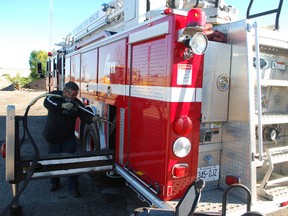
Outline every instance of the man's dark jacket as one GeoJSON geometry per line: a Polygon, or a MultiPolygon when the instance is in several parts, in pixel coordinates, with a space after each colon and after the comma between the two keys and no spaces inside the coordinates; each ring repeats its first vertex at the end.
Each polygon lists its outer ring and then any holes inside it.
{"type": "MultiPolygon", "coordinates": [[[[42,135],[45,140],[51,143],[61,143],[66,141],[74,137],[75,126],[76,118],[80,117],[81,121],[88,123],[92,123],[92,115],[78,108],[78,106],[84,107],[83,103],[77,98],[72,101],[75,105],[76,109],[70,110],[72,111],[65,110],[61,108],[62,103],[68,102],[62,97],[47,96],[44,101],[44,106],[47,108],[48,112],[46,123],[44,127],[42,135]]],[[[51,94],[56,94],[62,96],[63,91],[52,91],[51,94]]]]}

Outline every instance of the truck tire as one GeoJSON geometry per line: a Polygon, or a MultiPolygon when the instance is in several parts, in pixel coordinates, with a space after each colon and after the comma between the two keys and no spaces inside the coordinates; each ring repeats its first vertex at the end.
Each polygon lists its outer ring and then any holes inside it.
{"type": "Polygon", "coordinates": [[[100,145],[99,132],[98,128],[96,124],[86,124],[84,128],[84,130],[82,142],[82,149],[85,151],[93,151],[100,150],[100,145]]]}

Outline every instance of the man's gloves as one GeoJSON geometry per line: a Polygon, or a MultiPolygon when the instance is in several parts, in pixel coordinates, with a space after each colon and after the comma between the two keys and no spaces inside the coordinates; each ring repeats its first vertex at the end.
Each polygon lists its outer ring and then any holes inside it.
{"type": "Polygon", "coordinates": [[[92,117],[92,122],[95,123],[99,122],[101,119],[99,115],[96,115],[92,117]]]}
{"type": "Polygon", "coordinates": [[[62,103],[61,108],[65,109],[70,111],[70,110],[74,109],[74,104],[70,102],[64,102],[66,103],[62,103]]]}

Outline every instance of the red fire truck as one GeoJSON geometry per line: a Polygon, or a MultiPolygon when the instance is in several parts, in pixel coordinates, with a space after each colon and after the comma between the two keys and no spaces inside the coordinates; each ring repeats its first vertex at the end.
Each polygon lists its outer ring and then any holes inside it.
{"type": "MultiPolygon", "coordinates": [[[[86,151],[97,151],[110,150],[114,152],[113,167],[142,198],[152,205],[162,208],[170,208],[174,201],[181,198],[189,185],[198,178],[202,178],[206,183],[197,211],[221,211],[222,199],[222,192],[228,184],[241,182],[251,190],[252,209],[259,210],[264,213],[272,212],[288,204],[287,176],[288,172],[288,145],[287,141],[288,105],[287,89],[288,85],[288,38],[278,32],[279,17],[283,1],[279,0],[279,8],[251,16],[250,9],[254,4],[251,0],[247,12],[247,20],[237,20],[237,9],[227,5],[222,0],[202,1],[142,1],[113,0],[100,9],[73,30],[60,45],[61,49],[51,55],[48,62],[47,83],[47,92],[62,88],[66,81],[75,81],[81,87],[79,96],[89,110],[103,119],[99,124],[84,125],[79,121],[75,132],[86,151]],[[275,31],[259,28],[256,22],[251,22],[252,18],[272,13],[276,13],[275,31]]],[[[241,201],[242,193],[236,193],[232,202],[227,206],[229,215],[238,215],[244,205],[241,201]]]]}
{"type": "Polygon", "coordinates": [[[261,206],[262,211],[272,210],[271,206],[283,206],[288,200],[287,195],[288,189],[287,184],[273,184],[287,180],[288,147],[286,141],[288,117],[287,112],[288,61],[287,56],[288,45],[285,36],[276,31],[260,29],[250,18],[275,12],[276,17],[275,28],[279,29],[278,22],[283,1],[279,1],[279,7],[274,10],[259,14],[251,15],[252,0],[247,11],[247,20],[237,20],[237,10],[221,1],[128,1],[117,0],[104,5],[102,9],[97,11],[69,34],[58,53],[51,57],[48,75],[48,90],[61,88],[66,81],[73,80],[80,86],[80,97],[91,110],[113,124],[103,122],[98,125],[88,125],[80,127],[77,133],[87,151],[92,150],[115,149],[115,169],[122,176],[147,200],[159,207],[165,207],[169,201],[181,198],[188,185],[199,177],[205,180],[206,184],[201,201],[210,205],[201,205],[197,208],[211,208],[213,201],[204,201],[205,197],[212,199],[219,199],[219,191],[225,187],[225,181],[240,181],[250,189],[254,206],[261,206]],[[205,29],[205,21],[213,26],[210,30],[205,29]],[[205,14],[201,12],[194,8],[202,8],[205,14]],[[203,32],[208,36],[209,42],[203,34],[197,32],[203,32]]]}

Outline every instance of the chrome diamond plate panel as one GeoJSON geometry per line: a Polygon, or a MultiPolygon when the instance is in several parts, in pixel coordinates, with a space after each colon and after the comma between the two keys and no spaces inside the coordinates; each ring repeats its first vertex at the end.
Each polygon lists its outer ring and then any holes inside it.
{"type": "Polygon", "coordinates": [[[253,66],[253,52],[251,35],[247,30],[247,23],[244,21],[240,21],[223,27],[228,33],[229,40],[232,45],[230,76],[231,77],[230,81],[229,104],[228,117],[227,121],[223,123],[223,129],[221,159],[221,169],[219,185],[221,189],[226,187],[225,178],[228,175],[234,175],[239,177],[242,183],[250,189],[252,194],[252,200],[256,200],[256,167],[252,159],[252,152],[256,152],[255,125],[255,117],[254,78],[253,74],[249,72],[253,66]]]}
{"type": "MultiPolygon", "coordinates": [[[[198,205],[196,211],[199,212],[222,212],[222,199],[223,191],[218,189],[214,189],[214,190],[203,191],[201,195],[200,203],[198,205]]],[[[226,215],[236,215],[238,216],[246,212],[246,207],[247,209],[245,202],[242,201],[233,196],[228,196],[228,202],[226,210],[226,215]]]]}
{"type": "Polygon", "coordinates": [[[229,90],[230,68],[230,61],[231,45],[227,44],[212,42],[210,41],[204,57],[203,87],[202,90],[202,122],[210,122],[225,121],[227,120],[228,100],[229,90]],[[223,80],[221,82],[221,77],[223,79],[227,79],[227,89],[223,86],[224,89],[219,88],[219,85],[224,85],[223,80]]]}
{"type": "MultiPolygon", "coordinates": [[[[252,198],[252,210],[262,210],[266,213],[274,211],[280,206],[281,201],[287,201],[287,196],[288,188],[285,182],[277,185],[267,186],[267,191],[272,194],[275,200],[271,201],[257,195],[258,182],[262,180],[267,168],[267,161],[265,160],[260,163],[253,157],[259,153],[258,139],[256,135],[256,129],[258,126],[257,110],[255,108],[257,105],[256,101],[257,97],[255,85],[256,73],[253,64],[253,56],[255,58],[253,33],[249,32],[249,25],[244,20],[230,24],[216,26],[217,30],[227,33],[229,42],[232,44],[229,97],[228,100],[228,116],[227,121],[222,122],[222,129],[220,157],[220,178],[218,184],[218,189],[205,188],[198,209],[201,211],[221,211],[222,205],[221,201],[222,193],[219,189],[226,188],[225,179],[226,175],[234,175],[239,177],[242,184],[248,187],[251,192],[252,198]]],[[[279,136],[276,143],[264,140],[264,152],[268,148],[287,146],[287,139],[288,129],[287,125],[288,101],[287,93],[288,81],[288,70],[283,70],[275,69],[272,62],[288,62],[287,57],[287,53],[279,52],[274,50],[270,52],[264,51],[262,46],[261,50],[266,54],[261,55],[262,58],[267,58],[268,66],[262,74],[262,78],[268,86],[262,85],[262,95],[266,96],[269,101],[269,105],[264,112],[263,119],[264,126],[274,124],[280,129],[279,136]]],[[[238,208],[242,210],[245,205],[238,202],[237,199],[243,199],[243,193],[232,193],[236,200],[233,200],[231,208],[236,210],[236,215],[239,215],[238,208]]],[[[277,164],[274,169],[276,176],[283,175],[287,175],[288,170],[287,163],[277,164]]],[[[203,157],[208,152],[200,152],[199,162],[200,166],[205,164],[203,157]]],[[[201,132],[206,135],[209,130],[205,128],[201,132]]],[[[231,210],[228,215],[233,215],[234,210],[231,210]]],[[[215,157],[215,152],[211,151],[211,154],[215,157]]],[[[205,141],[204,136],[200,137],[205,141]]],[[[211,146],[216,144],[210,143],[211,146]]]]}
{"type": "Polygon", "coordinates": [[[9,105],[7,106],[6,125],[6,180],[9,181],[13,181],[15,178],[15,106],[13,105],[9,105]]]}
{"type": "Polygon", "coordinates": [[[120,110],[120,124],[119,141],[119,163],[121,164],[125,163],[123,162],[124,158],[123,158],[124,156],[124,135],[125,129],[124,131],[125,125],[125,110],[126,109],[122,108],[120,110]]]}

